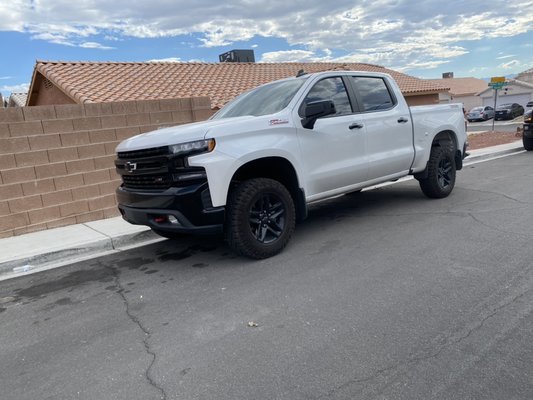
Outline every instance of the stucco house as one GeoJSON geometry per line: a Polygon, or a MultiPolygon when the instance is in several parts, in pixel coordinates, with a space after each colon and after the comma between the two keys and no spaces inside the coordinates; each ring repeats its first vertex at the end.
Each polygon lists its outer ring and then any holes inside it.
{"type": "MultiPolygon", "coordinates": [[[[508,79],[507,81],[508,85],[503,89],[498,91],[497,103],[496,106],[509,103],[517,103],[525,107],[528,102],[533,101],[533,83],[526,82],[515,79],[508,79]]],[[[487,88],[478,94],[482,101],[482,105],[494,106],[494,90],[488,86],[487,88]]]]}
{"type": "Polygon", "coordinates": [[[439,103],[463,103],[465,109],[469,110],[477,106],[482,106],[482,99],[477,94],[487,88],[488,86],[487,82],[481,79],[470,77],[465,77],[463,78],[454,78],[430,79],[429,81],[439,85],[448,87],[450,88],[448,92],[443,92],[439,93],[439,103]]]}
{"type": "Polygon", "coordinates": [[[517,80],[528,83],[532,83],[533,85],[533,68],[531,68],[529,69],[524,71],[518,74],[515,78],[517,80]]]}
{"type": "Polygon", "coordinates": [[[309,73],[330,70],[356,70],[389,73],[396,81],[410,105],[439,104],[439,94],[447,92],[449,87],[429,81],[420,79],[376,65],[357,63],[189,63],[163,62],[63,62],[37,61],[34,69],[27,102],[27,106],[42,105],[95,103],[117,101],[161,99],[202,96],[209,96],[213,110],[218,109],[240,93],[262,84],[279,79],[294,76],[301,70],[309,73]]]}

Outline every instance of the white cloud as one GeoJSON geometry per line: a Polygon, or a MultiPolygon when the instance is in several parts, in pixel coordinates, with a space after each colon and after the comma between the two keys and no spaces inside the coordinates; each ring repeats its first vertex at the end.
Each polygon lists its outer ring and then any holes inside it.
{"type": "Polygon", "coordinates": [[[498,67],[507,70],[515,69],[518,67],[522,66],[522,63],[518,60],[512,60],[508,62],[500,64],[498,67]]]}
{"type": "Polygon", "coordinates": [[[1,78],[0,76],[0,80],[8,80],[12,78],[11,76],[2,76],[1,78]]]}
{"type": "Polygon", "coordinates": [[[286,51],[268,52],[262,54],[261,62],[273,63],[284,62],[302,62],[319,61],[324,61],[324,59],[319,59],[315,57],[315,53],[311,51],[299,50],[288,50],[286,51]]]}
{"type": "MultiPolygon", "coordinates": [[[[522,12],[533,7],[533,0],[502,4],[500,0],[473,0],[461,3],[426,0],[415,2],[411,0],[340,0],[333,2],[306,0],[281,1],[235,0],[224,2],[208,0],[193,2],[182,0],[152,0],[148,2],[93,0],[33,0],[8,0],[0,4],[0,30],[31,33],[32,38],[62,45],[89,48],[108,49],[112,47],[97,44],[97,36],[116,41],[129,37],[142,38],[154,38],[192,35],[200,46],[208,48],[226,46],[250,40],[257,36],[280,38],[299,49],[286,52],[271,52],[263,55],[263,60],[330,60],[333,54],[343,54],[336,59],[401,66],[405,68],[434,68],[467,53],[464,43],[475,40],[516,36],[531,31],[533,27],[532,13],[522,12]]],[[[479,46],[476,52],[485,50],[479,46]]]]}
{"type": "Polygon", "coordinates": [[[514,57],[517,55],[506,55],[504,56],[496,57],[496,59],[505,59],[514,57]]]}
{"type": "Polygon", "coordinates": [[[106,46],[96,42],[84,42],[78,45],[78,46],[82,48],[96,49],[107,50],[114,49],[114,47],[106,46]]]}
{"type": "Polygon", "coordinates": [[[5,93],[25,93],[29,91],[29,88],[30,84],[28,83],[23,83],[21,84],[0,86],[0,92],[5,93]]]}
{"type": "Polygon", "coordinates": [[[182,62],[182,60],[178,57],[170,57],[168,58],[156,59],[148,60],[148,62],[182,62]]]}

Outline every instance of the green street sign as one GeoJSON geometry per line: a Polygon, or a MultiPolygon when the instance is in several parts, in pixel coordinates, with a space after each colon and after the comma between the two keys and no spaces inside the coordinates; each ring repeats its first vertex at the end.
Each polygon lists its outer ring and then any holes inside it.
{"type": "Polygon", "coordinates": [[[503,89],[503,81],[502,83],[498,82],[499,83],[489,83],[489,86],[495,90],[498,90],[503,89]]]}
{"type": "Polygon", "coordinates": [[[499,90],[503,89],[504,85],[505,87],[507,83],[505,82],[497,82],[495,83],[490,83],[488,84],[491,88],[495,90],[499,90]]]}

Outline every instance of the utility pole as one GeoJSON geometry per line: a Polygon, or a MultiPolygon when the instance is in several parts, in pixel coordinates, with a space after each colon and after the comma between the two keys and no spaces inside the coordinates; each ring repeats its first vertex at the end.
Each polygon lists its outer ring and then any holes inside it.
{"type": "MultiPolygon", "coordinates": [[[[494,112],[496,112],[497,99],[498,95],[498,88],[494,88],[494,93],[495,91],[494,98],[494,112]]],[[[495,130],[495,117],[494,115],[492,122],[492,132],[496,131],[495,130]]]]}

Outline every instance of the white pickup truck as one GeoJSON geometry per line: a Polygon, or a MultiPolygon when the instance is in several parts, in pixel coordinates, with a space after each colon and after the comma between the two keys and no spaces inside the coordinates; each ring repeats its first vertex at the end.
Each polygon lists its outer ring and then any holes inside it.
{"type": "Polygon", "coordinates": [[[346,193],[358,191],[369,186],[411,175],[417,179],[425,195],[432,198],[447,197],[455,186],[456,170],[461,169],[467,146],[462,104],[437,105],[409,107],[394,80],[387,74],[350,71],[331,71],[299,76],[273,82],[256,88],[237,97],[207,121],[166,128],[132,137],[119,144],[117,151],[116,168],[124,183],[117,189],[119,208],[124,219],[130,223],[146,225],[162,236],[171,237],[179,233],[203,233],[224,232],[229,246],[239,254],[258,259],[273,256],[285,247],[294,231],[296,221],[306,218],[309,203],[346,193]]]}

